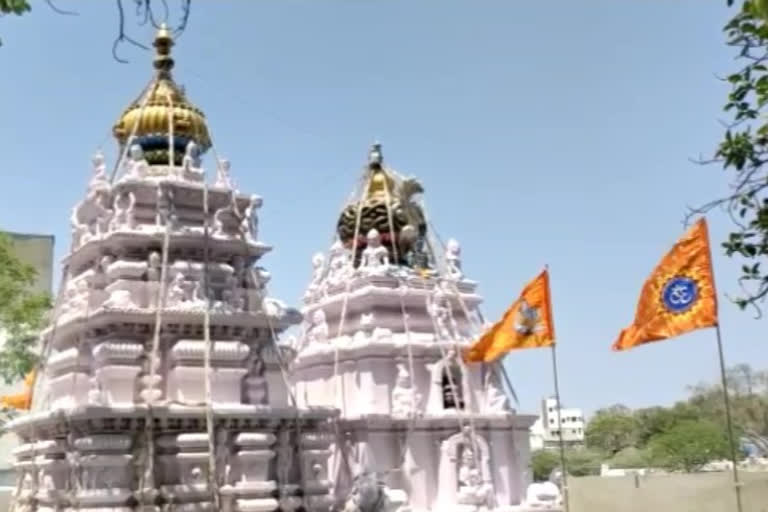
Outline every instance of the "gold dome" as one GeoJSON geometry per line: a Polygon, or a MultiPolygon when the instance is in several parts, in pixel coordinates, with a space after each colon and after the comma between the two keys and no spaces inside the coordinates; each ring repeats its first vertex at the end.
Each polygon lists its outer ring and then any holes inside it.
{"type": "Polygon", "coordinates": [[[157,33],[153,44],[156,49],[154,65],[157,71],[155,77],[136,100],[127,108],[113,127],[113,133],[120,145],[124,146],[133,134],[135,142],[142,146],[145,156],[150,164],[163,164],[169,162],[169,139],[170,123],[173,123],[174,159],[176,164],[180,164],[188,143],[193,140],[198,146],[201,153],[210,148],[211,142],[204,113],[188,101],[182,89],[172,80],[171,71],[174,65],[170,52],[173,42],[170,31],[163,25],[157,33]]]}
{"type": "Polygon", "coordinates": [[[423,192],[421,184],[413,178],[404,179],[396,178],[396,174],[383,166],[380,144],[374,144],[370,151],[366,174],[367,188],[361,199],[346,206],[342,211],[337,221],[337,234],[344,245],[349,248],[356,246],[355,264],[359,263],[360,255],[367,244],[366,235],[373,228],[380,234],[382,244],[390,250],[390,261],[400,265],[427,268],[428,264],[421,248],[427,232],[426,220],[421,208],[414,200],[414,196],[423,192]]]}

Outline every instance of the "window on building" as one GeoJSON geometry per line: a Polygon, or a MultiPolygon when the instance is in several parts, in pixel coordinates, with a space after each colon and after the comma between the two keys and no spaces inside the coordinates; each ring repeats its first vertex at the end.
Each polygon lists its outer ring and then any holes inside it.
{"type": "Polygon", "coordinates": [[[443,400],[444,409],[464,409],[465,404],[463,398],[461,369],[457,366],[453,366],[449,369],[447,368],[443,370],[442,380],[443,400]],[[455,397],[454,394],[453,386],[455,386],[455,397]]]}

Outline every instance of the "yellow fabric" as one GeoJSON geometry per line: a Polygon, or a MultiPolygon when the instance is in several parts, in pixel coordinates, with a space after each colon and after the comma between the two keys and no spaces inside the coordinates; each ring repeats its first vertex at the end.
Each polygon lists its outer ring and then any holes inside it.
{"type": "Polygon", "coordinates": [[[613,346],[613,350],[626,350],[642,344],[668,339],[698,329],[716,326],[718,321],[716,294],[712,268],[710,247],[706,220],[702,218],[684,235],[664,257],[646,281],[642,290],[633,324],[623,330],[613,346]]]}
{"type": "Polygon", "coordinates": [[[25,377],[24,383],[26,388],[24,392],[12,395],[5,395],[0,397],[0,406],[7,408],[11,408],[21,410],[28,410],[31,406],[32,396],[36,374],[34,369],[25,377]]]}
{"type": "Polygon", "coordinates": [[[512,350],[519,349],[544,347],[553,345],[555,337],[552,313],[548,271],[544,270],[541,274],[526,285],[519,297],[506,312],[500,321],[493,326],[471,347],[464,354],[464,360],[468,362],[492,362],[512,350]]]}

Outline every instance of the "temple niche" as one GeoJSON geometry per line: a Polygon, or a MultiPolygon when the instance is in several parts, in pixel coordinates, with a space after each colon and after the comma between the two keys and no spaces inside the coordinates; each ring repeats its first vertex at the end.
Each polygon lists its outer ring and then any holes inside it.
{"type": "Polygon", "coordinates": [[[291,382],[299,405],[335,406],[341,411],[328,468],[334,484],[336,507],[346,511],[455,512],[529,510],[523,503],[530,477],[528,431],[535,417],[517,414],[510,406],[494,364],[466,364],[460,356],[483,328],[477,284],[464,276],[461,245],[454,239],[441,246],[431,236],[420,196],[425,190],[417,179],[403,177],[385,165],[380,144],[370,149],[362,186],[354,201],[344,207],[337,221],[337,238],[326,254],[319,253],[311,258],[311,279],[304,295],[304,320],[291,369],[291,382]]]}
{"type": "MultiPolygon", "coordinates": [[[[71,212],[72,241],[50,326],[41,333],[42,359],[33,388],[31,410],[6,425],[23,442],[14,452],[17,481],[13,497],[16,510],[91,510],[98,512],[141,510],[325,511],[333,504],[327,466],[334,413],[331,408],[295,408],[283,376],[295,351],[277,342],[276,335],[302,320],[299,312],[267,294],[268,272],[257,265],[270,248],[258,237],[259,196],[242,194],[234,187],[228,161],[212,162],[216,174],[210,178],[202,159],[212,144],[204,114],[190,102],[172,77],[171,33],[162,27],[155,38],[154,76],[139,97],[123,113],[114,127],[119,157],[113,177],[101,152],[94,155],[85,196],[71,212]]],[[[318,329],[314,343],[320,343],[323,331],[318,329]]]]}

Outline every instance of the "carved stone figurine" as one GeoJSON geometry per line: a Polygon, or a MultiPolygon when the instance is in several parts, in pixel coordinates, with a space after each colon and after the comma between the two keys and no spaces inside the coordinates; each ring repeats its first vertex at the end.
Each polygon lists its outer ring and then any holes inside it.
{"type": "Polygon", "coordinates": [[[149,166],[145,158],[142,147],[138,144],[132,144],[129,149],[128,158],[126,164],[126,176],[130,179],[141,179],[145,177],[149,169],[149,166]]]}
{"type": "Polygon", "coordinates": [[[486,406],[487,412],[499,414],[509,412],[509,406],[508,399],[503,390],[498,373],[500,370],[489,364],[485,378],[486,406]]]}
{"type": "Polygon", "coordinates": [[[261,203],[259,196],[254,195],[250,197],[250,201],[244,212],[241,222],[240,229],[242,235],[249,241],[253,241],[257,240],[258,234],[258,218],[257,211],[261,203]]]}
{"type": "Polygon", "coordinates": [[[405,417],[413,415],[417,410],[419,399],[418,393],[414,389],[410,373],[404,363],[399,363],[397,369],[397,374],[395,387],[392,393],[392,414],[397,417],[405,417]]]}
{"type": "Polygon", "coordinates": [[[460,244],[454,239],[450,239],[446,245],[445,257],[447,266],[447,277],[452,280],[458,281],[463,279],[464,275],[461,266],[461,251],[460,244]]]}
{"type": "Polygon", "coordinates": [[[389,266],[389,257],[388,250],[381,244],[381,237],[379,233],[376,229],[371,229],[366,236],[367,240],[367,247],[362,251],[361,267],[365,273],[372,274],[381,274],[385,272],[389,266]]]}
{"type": "Polygon", "coordinates": [[[134,213],[136,201],[135,196],[133,192],[125,192],[116,196],[114,202],[114,215],[110,224],[110,230],[118,230],[123,229],[134,230],[136,227],[135,213],[134,213]]]}
{"type": "Polygon", "coordinates": [[[196,179],[202,178],[203,173],[201,169],[200,151],[198,145],[193,141],[189,141],[185,149],[185,154],[182,161],[182,166],[185,176],[192,177],[196,179]]]}
{"type": "Polygon", "coordinates": [[[435,333],[436,338],[441,341],[449,340],[453,338],[450,326],[450,304],[442,291],[436,290],[431,299],[429,306],[429,313],[434,323],[436,332],[435,333]]]}
{"type": "Polygon", "coordinates": [[[231,165],[229,161],[230,160],[222,159],[218,161],[216,180],[213,186],[217,188],[222,188],[226,189],[231,190],[235,189],[234,183],[231,177],[230,171],[231,165]]]}
{"type": "Polygon", "coordinates": [[[172,231],[176,231],[180,228],[178,215],[176,214],[174,200],[174,193],[172,187],[160,185],[157,189],[157,203],[156,226],[168,226],[172,231]]]}
{"type": "Polygon", "coordinates": [[[313,270],[312,275],[312,280],[305,294],[305,299],[310,300],[316,296],[322,289],[322,284],[325,271],[325,256],[321,253],[316,253],[312,259],[313,270]]]}
{"type": "Polygon", "coordinates": [[[180,306],[191,299],[189,284],[186,280],[182,272],[177,272],[170,285],[168,292],[168,306],[171,307],[180,306]]]}
{"type": "Polygon", "coordinates": [[[159,281],[161,277],[161,271],[162,259],[161,254],[157,251],[152,251],[148,256],[147,279],[149,281],[159,281]]]}
{"type": "Polygon", "coordinates": [[[77,248],[84,243],[87,242],[90,235],[90,230],[88,225],[80,220],[80,205],[76,205],[73,209],[70,217],[70,221],[72,237],[72,246],[73,250],[77,248]]]}
{"type": "Polygon", "coordinates": [[[346,249],[341,241],[337,240],[332,246],[330,250],[329,257],[328,274],[326,280],[329,287],[336,287],[345,283],[347,279],[350,275],[352,270],[352,259],[350,251],[346,249]]]}
{"type": "Polygon", "coordinates": [[[487,510],[493,506],[493,490],[491,485],[483,481],[482,475],[478,467],[475,454],[473,448],[468,444],[464,444],[461,455],[461,463],[458,472],[458,491],[457,500],[458,504],[472,505],[480,508],[477,510],[487,510]]]}
{"type": "Polygon", "coordinates": [[[328,341],[329,333],[329,328],[326,319],[325,312],[321,309],[317,309],[312,316],[312,324],[308,332],[308,343],[311,344],[320,343],[324,344],[328,341]]]}
{"type": "Polygon", "coordinates": [[[105,159],[103,154],[100,150],[93,155],[92,160],[93,174],[89,183],[88,187],[90,190],[108,188],[109,186],[109,182],[106,171],[105,159]]]}
{"type": "Polygon", "coordinates": [[[389,512],[391,508],[386,491],[386,485],[378,480],[375,474],[364,472],[356,477],[351,491],[347,498],[344,505],[343,512],[389,512]]]}

